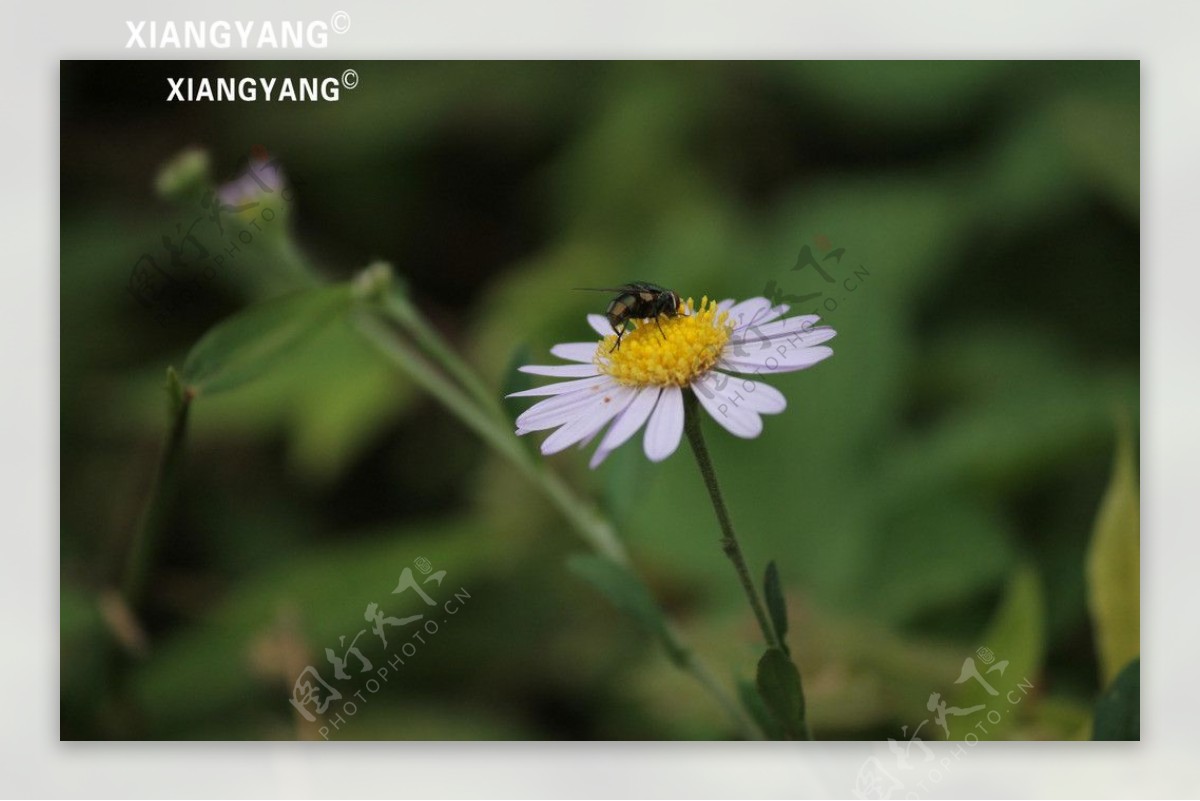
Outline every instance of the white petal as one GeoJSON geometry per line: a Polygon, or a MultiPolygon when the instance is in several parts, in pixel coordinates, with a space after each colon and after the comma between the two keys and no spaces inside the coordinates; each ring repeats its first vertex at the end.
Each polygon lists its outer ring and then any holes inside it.
{"type": "Polygon", "coordinates": [[[804,331],[797,331],[779,334],[773,337],[759,338],[750,334],[750,329],[735,331],[722,350],[722,357],[728,360],[752,364],[764,364],[789,361],[792,353],[824,343],[837,335],[833,328],[823,327],[804,331]]]}
{"type": "Polygon", "coordinates": [[[611,380],[606,374],[592,377],[568,381],[563,381],[508,394],[506,398],[556,395],[570,392],[580,389],[584,389],[594,384],[601,383],[611,380]]]}
{"type": "Polygon", "coordinates": [[[597,350],[597,342],[580,342],[578,343],[566,343],[558,344],[551,348],[550,353],[556,357],[575,362],[588,363],[592,362],[597,350]]]}
{"type": "MultiPolygon", "coordinates": [[[[799,336],[810,337],[820,331],[826,337],[820,341],[830,338],[835,334],[834,329],[825,326],[817,327],[820,317],[816,315],[800,315],[772,322],[765,321],[735,332],[734,336],[745,340],[770,339],[799,336]]],[[[818,344],[816,341],[809,344],[818,344]]]]}
{"type": "Polygon", "coordinates": [[[755,438],[762,432],[763,426],[760,415],[745,403],[731,403],[717,394],[707,393],[698,388],[695,393],[701,404],[716,421],[734,435],[743,438],[755,438]]]}
{"type": "Polygon", "coordinates": [[[789,311],[791,307],[786,304],[780,304],[770,308],[762,318],[759,323],[760,326],[771,322],[777,320],[789,311]]]}
{"type": "Polygon", "coordinates": [[[655,407],[660,394],[659,387],[649,387],[639,390],[632,402],[613,423],[591,459],[590,466],[595,469],[613,450],[623,444],[643,426],[655,407]]]}
{"type": "Polygon", "coordinates": [[[616,382],[609,379],[608,381],[598,382],[586,388],[569,393],[559,395],[540,401],[517,417],[516,424],[519,431],[525,432],[552,428],[565,423],[577,416],[580,410],[601,394],[617,386],[616,382]]]}
{"type": "Polygon", "coordinates": [[[748,349],[745,357],[735,354],[725,355],[718,363],[718,367],[733,372],[760,375],[795,371],[809,367],[833,355],[833,350],[825,345],[813,347],[790,348],[781,353],[778,349],[759,351],[748,349]]]}
{"type": "Polygon", "coordinates": [[[615,333],[612,328],[607,319],[604,315],[596,314],[587,314],[587,322],[600,336],[604,337],[615,333]]]}
{"type": "Polygon", "coordinates": [[[684,414],[682,392],[677,386],[667,386],[662,392],[647,425],[644,440],[644,451],[651,461],[658,462],[667,458],[677,449],[683,432],[684,414]]]}
{"type": "Polygon", "coordinates": [[[693,389],[700,398],[712,397],[718,405],[735,406],[745,406],[760,414],[779,414],[787,408],[787,399],[776,387],[741,376],[730,376],[715,370],[709,372],[704,378],[693,384],[693,389]]]}
{"type": "Polygon", "coordinates": [[[735,305],[736,301],[735,299],[730,298],[720,301],[717,306],[718,311],[727,311],[735,305]]]}
{"type": "Polygon", "coordinates": [[[571,364],[569,365],[526,365],[519,368],[520,372],[537,375],[564,377],[592,377],[600,373],[594,364],[571,364]]]}
{"type": "Polygon", "coordinates": [[[616,385],[611,391],[592,398],[590,404],[580,411],[576,417],[553,433],[542,443],[541,452],[546,455],[551,455],[567,448],[591,436],[624,410],[635,396],[635,389],[616,385]]]}
{"type": "Polygon", "coordinates": [[[734,326],[735,330],[748,326],[762,323],[771,309],[770,301],[764,297],[754,297],[736,304],[728,310],[729,314],[728,319],[734,326]]]}

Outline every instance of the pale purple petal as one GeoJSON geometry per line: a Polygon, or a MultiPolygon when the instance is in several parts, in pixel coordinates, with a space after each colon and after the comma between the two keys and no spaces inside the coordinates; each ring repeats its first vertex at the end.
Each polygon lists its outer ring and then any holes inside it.
{"type": "Polygon", "coordinates": [[[615,333],[612,327],[605,316],[598,314],[587,314],[587,323],[601,336],[604,337],[615,333]]]}
{"type": "Polygon", "coordinates": [[[546,455],[552,455],[588,438],[598,431],[614,417],[622,412],[635,397],[636,392],[632,387],[615,386],[611,390],[591,399],[589,404],[582,409],[577,416],[549,436],[541,445],[541,452],[546,455]]]}
{"type": "Polygon", "coordinates": [[[566,343],[558,344],[551,348],[550,353],[556,357],[575,362],[588,363],[592,362],[597,350],[597,342],[566,343]]]}
{"type": "Polygon", "coordinates": [[[836,330],[826,327],[781,334],[767,338],[758,338],[751,336],[741,340],[737,339],[738,335],[746,332],[736,332],[722,350],[722,357],[727,360],[753,364],[766,364],[771,356],[777,362],[785,362],[791,358],[789,354],[824,343],[836,336],[836,330]]]}
{"type": "Polygon", "coordinates": [[[732,324],[735,330],[762,323],[772,308],[770,302],[766,297],[754,297],[736,304],[728,310],[728,322],[732,324]]]}
{"type": "Polygon", "coordinates": [[[821,319],[816,315],[799,315],[785,319],[758,324],[735,331],[731,339],[742,341],[751,341],[782,338],[791,338],[798,335],[806,338],[805,344],[818,344],[834,336],[836,332],[827,326],[816,327],[816,323],[821,319]],[[823,339],[813,339],[819,334],[823,339]]]}
{"type": "Polygon", "coordinates": [[[657,387],[647,387],[640,390],[631,403],[613,423],[591,459],[590,466],[595,468],[614,450],[635,434],[646,423],[658,400],[661,390],[657,387]]]}
{"type": "Polygon", "coordinates": [[[620,385],[606,376],[607,381],[597,382],[585,388],[548,398],[537,403],[518,416],[515,422],[519,433],[556,427],[572,419],[578,414],[579,410],[601,394],[620,385]]]}
{"type": "Polygon", "coordinates": [[[783,316],[785,314],[790,310],[790,306],[786,304],[780,304],[770,308],[760,321],[760,325],[772,322],[783,316]]]}
{"type": "Polygon", "coordinates": [[[598,375],[599,371],[594,364],[572,364],[568,365],[528,365],[518,368],[520,372],[537,375],[561,377],[590,377],[598,375]]]}
{"type": "Polygon", "coordinates": [[[759,351],[752,348],[745,350],[745,356],[734,354],[723,356],[718,363],[718,367],[732,372],[762,375],[795,371],[809,367],[833,355],[833,350],[826,346],[813,346],[815,347],[785,348],[782,353],[777,349],[759,351]]]}
{"type": "Polygon", "coordinates": [[[669,386],[664,388],[646,427],[644,439],[644,451],[651,461],[658,462],[667,458],[677,449],[683,432],[684,416],[682,393],[679,387],[669,386]]]}
{"type": "Polygon", "coordinates": [[[594,431],[576,445],[581,450],[586,448],[595,438],[603,430],[603,426],[602,426],[594,431]]]}
{"type": "Polygon", "coordinates": [[[729,406],[746,406],[752,410],[761,414],[779,414],[787,408],[787,398],[777,389],[767,384],[741,376],[731,376],[714,370],[693,384],[693,389],[700,398],[713,397],[717,403],[729,406]]]}
{"type": "Polygon", "coordinates": [[[507,398],[557,395],[571,392],[611,380],[606,374],[592,377],[568,381],[561,381],[543,386],[507,394],[507,398]]]}
{"type": "Polygon", "coordinates": [[[720,301],[717,305],[718,311],[726,311],[730,309],[735,305],[736,301],[735,299],[730,298],[720,301]]]}
{"type": "Polygon", "coordinates": [[[694,391],[701,404],[716,421],[731,433],[742,438],[755,438],[763,431],[763,425],[759,414],[746,403],[733,402],[719,394],[706,392],[700,387],[696,387],[694,391]]]}

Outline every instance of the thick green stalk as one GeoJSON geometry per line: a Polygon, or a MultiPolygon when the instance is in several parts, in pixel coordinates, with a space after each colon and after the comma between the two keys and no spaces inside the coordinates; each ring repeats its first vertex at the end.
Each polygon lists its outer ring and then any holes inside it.
{"type": "Polygon", "coordinates": [[[192,396],[190,391],[180,386],[172,371],[168,377],[173,416],[170,434],[164,447],[152,485],[127,551],[120,581],[125,602],[131,610],[137,611],[152,561],[156,538],[162,526],[164,517],[178,486],[178,469],[182,456],[192,396]]]}
{"type": "Polygon", "coordinates": [[[507,423],[496,395],[485,386],[476,373],[435,331],[401,293],[393,290],[385,293],[382,299],[382,307],[386,315],[400,326],[407,334],[454,378],[475,400],[479,407],[507,423]]]}
{"type": "Polygon", "coordinates": [[[623,565],[628,565],[628,555],[609,524],[598,516],[576,498],[558,476],[540,468],[509,430],[479,408],[456,386],[445,378],[415,349],[398,336],[384,323],[370,315],[362,315],[355,322],[362,333],[391,360],[474,431],[489,445],[506,458],[535,484],[545,494],[597,552],[623,565]]]}
{"type": "Polygon", "coordinates": [[[769,621],[744,558],[717,480],[716,474],[703,437],[699,402],[692,391],[684,391],[685,413],[685,430],[715,511],[718,522],[723,534],[721,542],[723,550],[732,563],[768,646],[773,647],[782,647],[772,626],[769,621]]]}

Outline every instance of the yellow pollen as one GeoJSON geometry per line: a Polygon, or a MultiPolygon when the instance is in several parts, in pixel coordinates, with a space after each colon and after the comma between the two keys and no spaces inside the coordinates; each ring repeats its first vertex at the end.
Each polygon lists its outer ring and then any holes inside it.
{"type": "Polygon", "coordinates": [[[620,349],[612,350],[617,340],[615,333],[606,337],[598,344],[594,362],[600,370],[627,386],[686,386],[714,367],[731,334],[732,326],[725,311],[718,311],[716,302],[704,297],[697,308],[691,297],[679,307],[678,317],[659,316],[658,326],[652,318],[642,321],[622,335],[620,349]]]}

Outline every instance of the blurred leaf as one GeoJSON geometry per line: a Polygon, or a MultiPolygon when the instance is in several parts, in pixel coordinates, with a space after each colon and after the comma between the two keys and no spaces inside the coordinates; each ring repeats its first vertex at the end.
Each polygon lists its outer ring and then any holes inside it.
{"type": "MultiPolygon", "coordinates": [[[[324,647],[336,645],[340,636],[362,628],[364,606],[375,600],[392,615],[399,597],[390,594],[402,569],[421,555],[449,573],[441,589],[426,588],[435,598],[465,585],[473,594],[484,571],[505,571],[520,554],[495,538],[482,537],[478,523],[467,518],[422,520],[403,527],[391,526],[373,533],[343,533],[334,545],[326,543],[277,554],[266,569],[242,577],[224,593],[204,606],[203,613],[172,638],[154,642],[152,658],[139,668],[133,684],[152,732],[157,736],[184,731],[191,738],[196,721],[217,719],[232,710],[255,708],[287,713],[287,698],[296,674],[280,652],[272,665],[261,650],[277,630],[282,610],[292,610],[298,621],[295,648],[312,665],[327,665],[322,657],[324,647]]],[[[480,611],[463,610],[461,622],[439,635],[439,647],[449,647],[480,611]]],[[[481,645],[477,639],[461,646],[473,653],[481,645]]],[[[414,662],[405,668],[411,673],[422,668],[414,662]]],[[[419,732],[409,732],[402,737],[421,737],[419,732]]]]}
{"type": "MultiPolygon", "coordinates": [[[[964,709],[983,707],[981,711],[974,713],[973,719],[987,718],[986,732],[980,731],[981,739],[1002,739],[1016,724],[1020,704],[1032,704],[1032,692],[1037,691],[1045,652],[1045,604],[1039,578],[1032,567],[1022,566],[1010,579],[1003,598],[989,625],[981,635],[976,653],[966,656],[950,696],[954,705],[964,709]]],[[[957,739],[951,722],[951,739],[957,739]]]]}
{"type": "Polygon", "coordinates": [[[764,582],[764,594],[766,603],[776,635],[786,653],[788,649],[784,642],[788,628],[786,601],[781,586],[779,574],[775,561],[771,560],[767,565],[764,582]]]}
{"type": "Polygon", "coordinates": [[[200,394],[212,394],[230,389],[255,379],[307,337],[351,307],[353,297],[350,285],[341,284],[298,292],[253,306],[220,323],[203,336],[190,352],[180,372],[183,383],[200,394]]]}
{"type": "MultiPolygon", "coordinates": [[[[518,367],[533,363],[531,348],[527,342],[522,342],[513,351],[509,359],[502,378],[501,402],[509,421],[515,425],[515,421],[518,416],[540,398],[508,398],[509,394],[533,388],[533,375],[519,371],[518,367]]],[[[537,441],[534,437],[524,436],[519,439],[528,451],[540,458],[541,456],[537,441]]]]}
{"type": "Polygon", "coordinates": [[[1096,705],[1092,740],[1140,741],[1140,658],[1133,658],[1118,674],[1096,705]]]}
{"type": "Polygon", "coordinates": [[[771,740],[784,740],[784,730],[780,723],[768,710],[754,682],[743,679],[739,679],[737,685],[739,698],[751,717],[767,737],[771,740]]]}
{"type": "Polygon", "coordinates": [[[885,497],[910,476],[886,474],[880,478],[876,502],[892,501],[893,507],[879,513],[872,546],[860,553],[853,583],[842,591],[844,608],[860,610],[882,622],[903,624],[954,605],[983,597],[1001,587],[1013,568],[1016,558],[1008,526],[983,504],[964,494],[939,492],[932,487],[899,500],[885,497]],[[872,587],[871,593],[861,593],[864,586],[872,587]]]}
{"type": "Polygon", "coordinates": [[[819,109],[830,108],[832,112],[821,115],[817,124],[827,126],[839,118],[848,119],[856,136],[864,136],[863,129],[894,131],[922,131],[935,130],[953,120],[959,120],[983,108],[987,94],[999,79],[1012,72],[1012,61],[875,61],[807,60],[776,65],[794,73],[802,89],[820,99],[819,109]]]}
{"type": "Polygon", "coordinates": [[[568,568],[600,591],[613,605],[639,622],[643,627],[662,641],[671,659],[678,664],[683,664],[684,654],[680,652],[669,635],[666,621],[660,608],[645,585],[627,569],[607,558],[590,554],[578,554],[568,558],[568,568]]]}
{"type": "Polygon", "coordinates": [[[59,680],[63,727],[61,735],[64,739],[71,739],[74,724],[87,725],[91,716],[99,716],[111,687],[106,686],[106,682],[111,681],[110,668],[107,664],[114,646],[104,624],[96,597],[80,588],[64,576],[60,587],[59,620],[60,675],[59,680]]]}
{"type": "Polygon", "coordinates": [[[524,402],[522,398],[507,398],[510,394],[530,389],[533,385],[532,376],[519,370],[519,366],[533,364],[531,350],[527,342],[522,342],[513,350],[504,373],[502,389],[503,403],[510,416],[513,420],[529,406],[527,398],[524,402]]]}
{"type": "Polygon", "coordinates": [[[1140,503],[1133,447],[1128,426],[1123,420],[1118,428],[1116,449],[1110,482],[1100,506],[1087,555],[1088,600],[1094,626],[1103,683],[1109,683],[1121,667],[1140,654],[1140,503]]]}
{"type": "Polygon", "coordinates": [[[756,686],[768,710],[777,721],[788,739],[805,739],[805,705],[799,672],[788,656],[778,648],[769,648],[759,661],[757,667],[756,686]]]}
{"type": "Polygon", "coordinates": [[[1140,129],[1139,100],[1136,91],[1129,99],[1095,98],[1089,97],[1070,100],[1058,109],[1061,134],[1067,143],[1069,151],[1079,168],[1102,189],[1107,191],[1135,219],[1140,205],[1140,129]]]}

